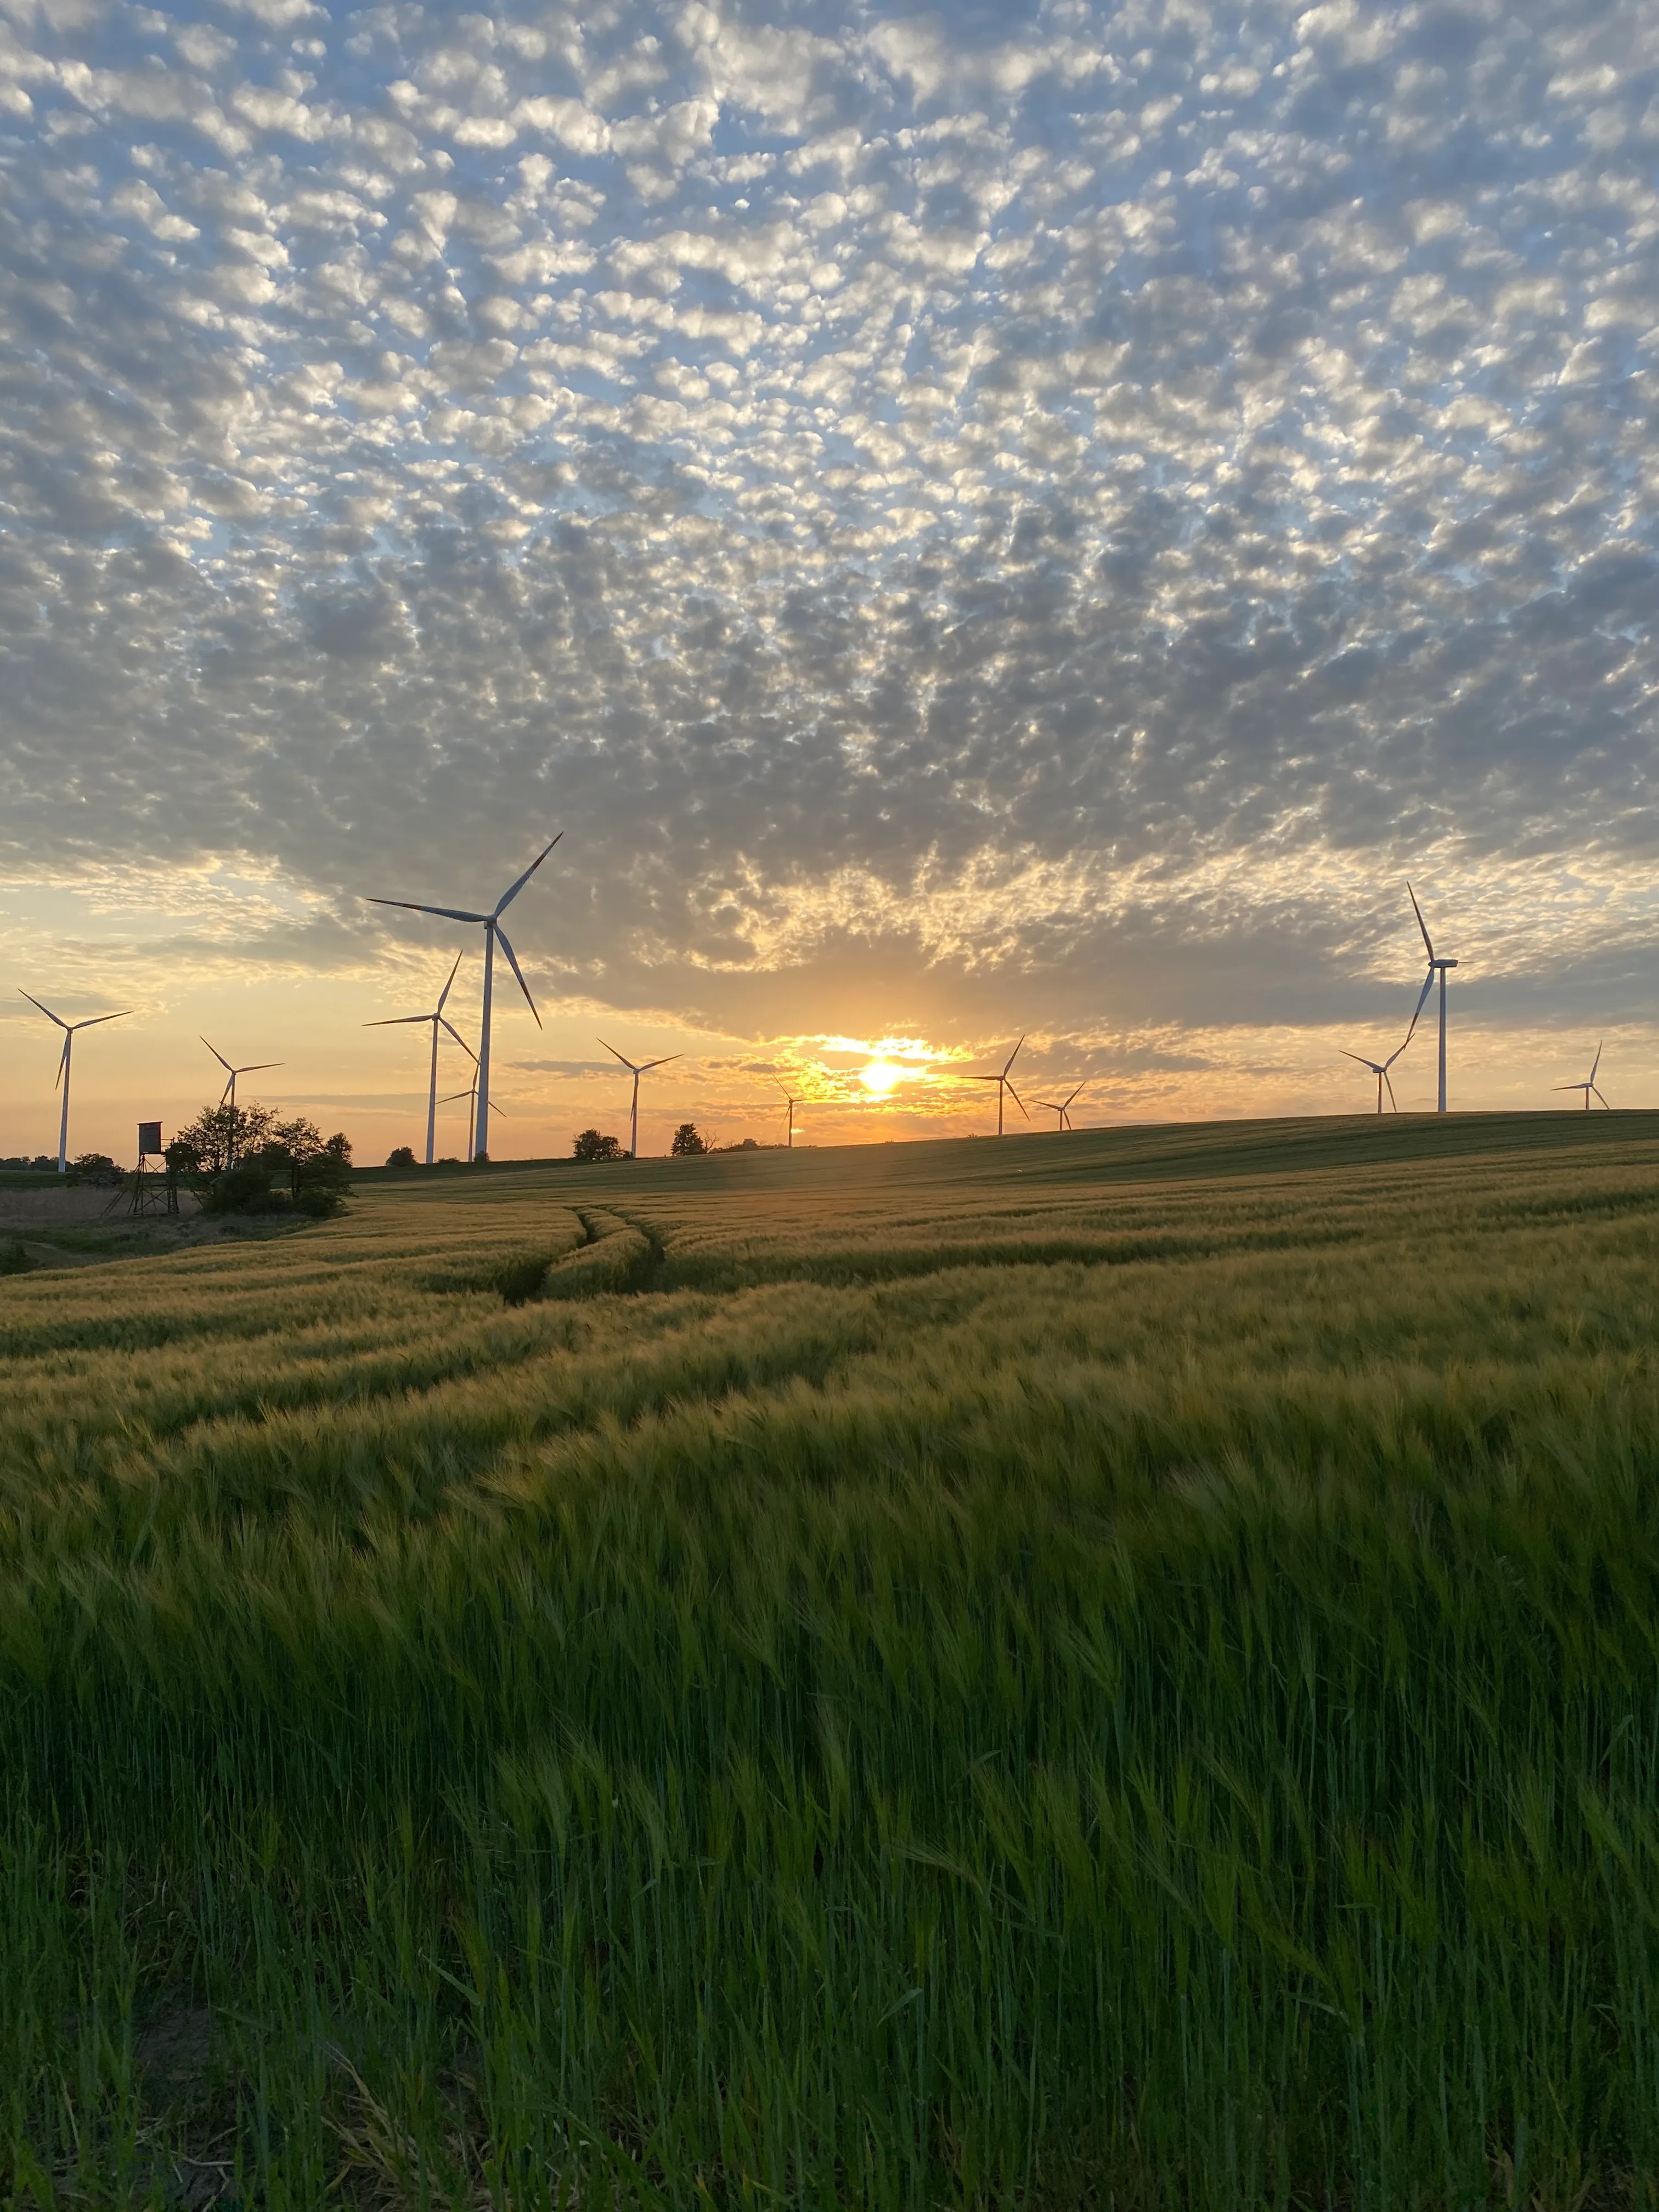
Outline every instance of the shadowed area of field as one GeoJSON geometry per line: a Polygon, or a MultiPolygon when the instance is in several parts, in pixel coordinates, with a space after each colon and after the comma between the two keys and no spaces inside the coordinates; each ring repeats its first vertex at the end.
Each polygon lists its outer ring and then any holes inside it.
{"type": "Polygon", "coordinates": [[[1182,2205],[1640,2202],[1659,2176],[1659,1950],[1650,1895],[1659,1858],[1658,1115],[1569,1114],[1155,1127],[948,1144],[359,1177],[349,1217],[266,1238],[0,1281],[0,2078],[9,2084],[0,2175],[22,2202],[532,2203],[1182,2205]]]}

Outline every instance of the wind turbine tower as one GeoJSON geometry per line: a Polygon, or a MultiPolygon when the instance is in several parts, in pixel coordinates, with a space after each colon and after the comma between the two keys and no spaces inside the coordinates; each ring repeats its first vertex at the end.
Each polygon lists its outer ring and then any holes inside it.
{"type": "Polygon", "coordinates": [[[1552,1087],[1557,1091],[1582,1091],[1584,1095],[1584,1109],[1589,1111],[1592,1094],[1600,1101],[1605,1109],[1612,1110],[1596,1085],[1595,1079],[1603,1047],[1599,1044],[1589,1078],[1582,1083],[1571,1083],[1552,1087]]]}
{"type": "Polygon", "coordinates": [[[1413,1019],[1413,1029],[1438,974],[1439,981],[1439,1021],[1437,1111],[1443,1115],[1447,1111],[1446,1050],[1447,1018],[1446,977],[1449,971],[1459,964],[1456,959],[1437,955],[1410,883],[1407,884],[1428,956],[1428,971],[1413,1019]]]}
{"type": "Polygon", "coordinates": [[[1034,1101],[1045,1109],[1056,1111],[1058,1117],[1056,1133],[1073,1129],[1069,1110],[1072,1104],[1086,1085],[1086,1079],[1085,1083],[1079,1083],[1063,1102],[1044,1101],[1034,1101]]]}
{"type": "Polygon", "coordinates": [[[477,1057],[478,1081],[473,1156],[488,1155],[488,1129],[494,951],[499,942],[539,1029],[541,1019],[505,932],[500,926],[500,917],[545,860],[562,835],[561,831],[546,845],[528,868],[508,887],[489,914],[365,895],[369,902],[483,926],[484,933],[484,958],[480,1043],[477,1057]]]}
{"type": "Polygon", "coordinates": [[[998,1085],[998,1136],[1004,1135],[1004,1093],[1012,1096],[1023,1115],[1029,1120],[1029,1115],[1010,1079],[1009,1072],[1024,1041],[1023,1034],[1000,1071],[994,1073],[975,1074],[968,1079],[995,1082],[998,1085]]]}
{"type": "Polygon", "coordinates": [[[645,1073],[678,1059],[681,1054],[666,1055],[647,1063],[634,1064],[604,1039],[599,1038],[603,1047],[632,1073],[633,1083],[630,1116],[630,1158],[638,1158],[637,1132],[638,1103],[640,1078],[645,1073]]]}
{"type": "Polygon", "coordinates": [[[426,1164],[432,1165],[434,1158],[436,1089],[440,1026],[449,1033],[470,1059],[476,1059],[468,1046],[444,1014],[444,1008],[463,956],[459,952],[435,1007],[432,1013],[387,1018],[362,1024],[366,1026],[403,1025],[431,1022],[432,1029],[428,1127],[426,1142],[426,1164]]]}
{"type": "Polygon", "coordinates": [[[19,993],[64,1031],[64,1041],[55,1086],[61,1083],[63,1093],[58,1172],[67,1173],[67,1134],[69,1117],[71,1060],[73,1036],[81,1030],[110,1020],[126,1018],[131,1010],[88,1018],[76,1023],[68,1023],[27,991],[19,993]]]}

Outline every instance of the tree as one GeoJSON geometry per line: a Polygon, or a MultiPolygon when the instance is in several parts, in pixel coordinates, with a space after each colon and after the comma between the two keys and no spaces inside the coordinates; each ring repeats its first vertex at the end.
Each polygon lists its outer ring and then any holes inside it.
{"type": "Polygon", "coordinates": [[[385,1165],[390,1169],[412,1168],[416,1164],[415,1154],[411,1146],[405,1145],[395,1147],[388,1156],[385,1165]]]}
{"type": "Polygon", "coordinates": [[[615,1135],[605,1134],[590,1127],[578,1134],[574,1140],[573,1157],[577,1161],[586,1163],[609,1162],[626,1157],[623,1150],[615,1135]]]}
{"type": "Polygon", "coordinates": [[[677,1128],[671,1145],[671,1153],[674,1156],[693,1156],[704,1154],[708,1147],[693,1123],[686,1122],[677,1128]]]}
{"type": "Polygon", "coordinates": [[[289,1176],[290,1202],[295,1210],[323,1218],[341,1211],[348,1182],[351,1147],[343,1132],[324,1139],[318,1127],[307,1117],[300,1116],[288,1121],[272,1124],[259,1156],[262,1164],[289,1176]]]}
{"type": "Polygon", "coordinates": [[[193,1122],[179,1133],[170,1151],[178,1149],[193,1162],[192,1172],[212,1176],[222,1173],[234,1163],[257,1156],[270,1139],[275,1125],[272,1112],[258,1105],[234,1106],[226,1103],[204,1109],[193,1122]]]}

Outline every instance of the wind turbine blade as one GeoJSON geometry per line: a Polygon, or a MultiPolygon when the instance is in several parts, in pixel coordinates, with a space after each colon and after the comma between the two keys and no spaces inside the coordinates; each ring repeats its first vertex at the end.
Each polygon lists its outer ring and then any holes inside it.
{"type": "Polygon", "coordinates": [[[410,902],[382,898],[370,895],[359,895],[365,897],[367,902],[378,903],[441,916],[470,923],[484,923],[492,918],[482,914],[410,902]]]}
{"type": "Polygon", "coordinates": [[[20,994],[22,995],[61,1028],[67,1030],[71,1026],[64,1021],[42,1003],[26,991],[21,991],[20,986],[20,994]]]}
{"type": "Polygon", "coordinates": [[[985,1074],[975,1073],[969,1076],[965,1079],[995,1082],[1001,1082],[1006,1079],[995,1073],[985,1074]]]}
{"type": "Polygon", "coordinates": [[[243,1073],[263,1072],[286,1065],[283,1063],[261,1063],[237,1068],[234,1072],[238,1076],[243,1073]]]}
{"type": "Polygon", "coordinates": [[[444,987],[435,1010],[436,1013],[441,1016],[453,983],[463,955],[458,952],[449,976],[444,987]]]}
{"type": "Polygon", "coordinates": [[[1430,994],[1434,981],[1435,969],[1431,966],[1408,1027],[1407,1043],[1410,1041],[1419,1018],[1430,994]]]}
{"type": "Polygon", "coordinates": [[[491,919],[497,919],[529,880],[562,837],[562,832],[559,832],[549,843],[524,872],[501,896],[494,910],[491,919]]]}
{"type": "Polygon", "coordinates": [[[1083,1089],[1086,1087],[1086,1081],[1079,1084],[1063,1103],[1066,1109],[1069,1109],[1070,1105],[1079,1097],[1083,1089]]]}
{"type": "Polygon", "coordinates": [[[1025,1039],[1024,1032],[1001,1070],[1002,1076],[1006,1079],[1016,1057],[1025,1039]]]}
{"type": "Polygon", "coordinates": [[[539,1029],[542,1025],[540,1017],[509,941],[497,922],[492,920],[491,925],[497,940],[506,953],[515,976],[539,1029]]]}
{"type": "Polygon", "coordinates": [[[1397,1114],[1399,1110],[1395,1096],[1393,1091],[1391,1079],[1386,1067],[1382,1071],[1382,1079],[1388,1090],[1391,1107],[1397,1114]]]}
{"type": "Polygon", "coordinates": [[[459,1032],[442,1015],[436,1017],[442,1026],[467,1054],[477,1065],[477,1055],[459,1032]]]}
{"type": "Polygon", "coordinates": [[[69,1025],[72,1030],[77,1030],[112,1019],[125,1018],[133,1010],[122,1010],[122,1012],[100,1017],[89,1018],[80,1022],[69,1025]]]}
{"type": "Polygon", "coordinates": [[[70,1035],[66,1033],[64,1042],[54,1081],[54,1091],[58,1088],[64,1078],[70,1059],[70,1035]]]}
{"type": "Polygon", "coordinates": [[[362,1026],[378,1026],[398,1025],[427,1022],[434,1018],[430,1014],[398,1018],[387,1018],[363,1024],[362,1026]]]}
{"type": "Polygon", "coordinates": [[[1553,1092],[1562,1092],[1585,1089],[1587,1086],[1582,1084],[1569,1083],[1553,1086],[1551,1086],[1553,1092]]]}
{"type": "Polygon", "coordinates": [[[1413,890],[1408,880],[1407,889],[1431,962],[1436,957],[1432,943],[1428,933],[1413,890]]]}
{"type": "Polygon", "coordinates": [[[629,1072],[636,1074],[641,1072],[618,1051],[602,1038],[596,1038],[605,1048],[612,1054],[629,1072]]]}
{"type": "Polygon", "coordinates": [[[1589,1079],[1590,1085],[1594,1088],[1595,1077],[1599,1067],[1599,1062],[1603,1048],[1603,1043],[1598,1043],[1598,1049],[1593,1063],[1590,1076],[1589,1079]]]}
{"type": "Polygon", "coordinates": [[[651,1062],[642,1064],[639,1071],[641,1073],[671,1062],[684,1055],[682,1053],[661,1057],[651,1062]]]}
{"type": "Polygon", "coordinates": [[[1376,1064],[1346,1048],[1339,1048],[1342,1056],[1348,1057],[1373,1073],[1382,1073],[1376,1064]]]}
{"type": "Polygon", "coordinates": [[[1013,1097],[1015,1102],[1019,1107],[1023,1115],[1029,1121],[1030,1116],[1018,1094],[1012,1084],[1005,1076],[1003,1079],[1010,1095],[1013,1097]]]}
{"type": "Polygon", "coordinates": [[[1596,1086],[1592,1084],[1589,1087],[1597,1099],[1601,1101],[1607,1110],[1612,1110],[1607,1102],[1596,1086]]]}
{"type": "Polygon", "coordinates": [[[228,1072],[231,1072],[229,1062],[204,1036],[199,1039],[219,1062],[228,1072]]]}

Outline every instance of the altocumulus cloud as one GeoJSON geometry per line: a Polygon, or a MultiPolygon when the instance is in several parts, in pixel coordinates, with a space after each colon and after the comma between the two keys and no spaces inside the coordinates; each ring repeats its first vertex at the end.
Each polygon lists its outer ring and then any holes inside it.
{"type": "Polygon", "coordinates": [[[1654,849],[1655,348],[1659,343],[1659,17],[1650,5],[1015,6],[526,9],[522,14],[252,0],[191,14],[93,0],[3,0],[0,91],[8,348],[0,435],[0,842],[15,874],[252,854],[374,939],[350,889],[470,899],[500,887],[544,825],[568,827],[551,977],[618,1004],[684,1004],[738,1019],[782,973],[846,994],[877,946],[890,996],[943,974],[1042,976],[1053,1014],[1282,1015],[1284,960],[1298,956],[1316,1013],[1364,971],[1415,967],[1396,903],[1407,858],[1511,908],[1503,961],[1522,996],[1599,930],[1605,984],[1633,1008],[1654,849]]]}

